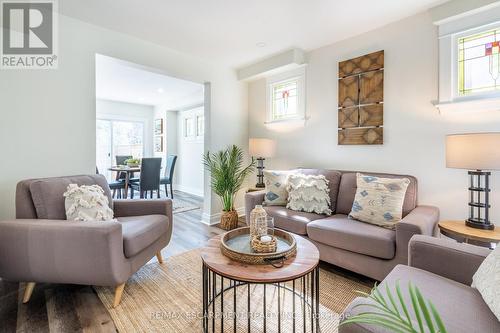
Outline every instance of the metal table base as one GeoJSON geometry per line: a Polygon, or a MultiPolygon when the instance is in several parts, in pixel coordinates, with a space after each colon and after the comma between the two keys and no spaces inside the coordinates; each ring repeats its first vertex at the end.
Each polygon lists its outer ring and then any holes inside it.
{"type": "Polygon", "coordinates": [[[283,331],[282,326],[284,320],[288,320],[291,318],[282,318],[281,292],[290,293],[292,300],[292,333],[307,332],[320,332],[319,319],[319,264],[311,271],[304,275],[294,279],[272,283],[256,283],[236,280],[220,275],[212,270],[203,262],[202,273],[203,305],[203,332],[207,333],[224,332],[224,325],[227,320],[232,320],[233,332],[241,331],[252,332],[251,293],[251,286],[256,285],[262,286],[263,290],[262,309],[263,327],[257,332],[265,332],[269,329],[266,293],[266,287],[271,285],[278,289],[277,304],[277,328],[272,331],[288,333],[283,331]],[[246,322],[238,321],[237,304],[242,301],[246,302],[246,322]],[[302,323],[298,328],[296,316],[298,310],[302,315],[302,323]],[[228,290],[233,290],[231,299],[225,299],[224,295],[228,290]],[[232,313],[224,312],[225,304],[232,308],[232,313]],[[300,299],[301,306],[296,307],[296,298],[300,299]],[[218,298],[220,305],[215,305],[218,298]],[[243,329],[245,323],[248,328],[243,329]],[[246,292],[241,289],[246,288],[246,292]]]}

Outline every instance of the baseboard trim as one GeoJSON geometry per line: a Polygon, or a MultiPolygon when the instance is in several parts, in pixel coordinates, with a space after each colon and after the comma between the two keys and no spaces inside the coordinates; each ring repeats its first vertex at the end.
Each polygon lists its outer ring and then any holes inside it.
{"type": "MultiPolygon", "coordinates": [[[[207,225],[214,225],[220,223],[220,219],[222,214],[222,212],[218,212],[220,213],[210,214],[202,213],[202,220],[201,222],[207,225]]],[[[244,207],[235,208],[239,217],[245,216],[245,209],[244,207]]]]}

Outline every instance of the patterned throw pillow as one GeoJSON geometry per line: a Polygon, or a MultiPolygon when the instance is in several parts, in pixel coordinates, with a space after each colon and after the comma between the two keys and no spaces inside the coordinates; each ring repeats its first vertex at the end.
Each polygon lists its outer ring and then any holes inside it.
{"type": "Polygon", "coordinates": [[[478,290],[485,302],[500,322],[500,246],[497,246],[484,260],[476,272],[473,277],[472,287],[478,290]]]}
{"type": "Polygon", "coordinates": [[[357,173],[357,190],[351,211],[349,216],[360,221],[369,223],[390,229],[395,229],[395,225],[402,219],[402,209],[406,191],[409,184],[410,180],[406,178],[384,178],[357,173]]]}
{"type": "Polygon", "coordinates": [[[270,206],[285,206],[287,203],[288,193],[286,187],[288,178],[291,172],[289,171],[282,171],[264,170],[263,173],[264,173],[265,193],[264,201],[265,205],[270,206]]]}
{"type": "Polygon", "coordinates": [[[108,206],[108,199],[103,190],[99,185],[85,185],[79,186],[76,184],[71,184],[67,187],[67,191],[63,195],[65,198],[65,207],[67,220],[80,221],[107,221],[114,220],[113,217],[114,211],[108,206]]]}
{"type": "Polygon", "coordinates": [[[331,215],[328,181],[323,175],[315,175],[291,174],[288,179],[288,184],[287,188],[289,193],[287,208],[296,211],[313,212],[319,214],[331,215]]]}

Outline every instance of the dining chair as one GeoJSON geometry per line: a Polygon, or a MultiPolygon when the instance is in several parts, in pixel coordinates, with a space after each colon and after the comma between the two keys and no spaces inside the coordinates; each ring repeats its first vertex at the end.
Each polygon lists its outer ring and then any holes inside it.
{"type": "MultiPolygon", "coordinates": [[[[124,162],[129,159],[131,159],[134,157],[131,155],[116,155],[115,157],[117,167],[118,166],[127,164],[124,162]]],[[[126,178],[126,173],[124,172],[117,172],[116,176],[116,180],[119,181],[124,182],[126,178]]]]}
{"type": "MultiPolygon", "coordinates": [[[[125,182],[123,181],[111,181],[113,182],[108,182],[108,184],[111,191],[112,189],[112,198],[116,198],[121,199],[122,197],[122,192],[125,188],[125,182]],[[116,195],[116,193],[118,190],[118,195],[116,195]]],[[[96,174],[99,175],[99,171],[97,165],[96,168],[96,174]]]]}
{"type": "Polygon", "coordinates": [[[173,182],[173,178],[174,170],[177,158],[177,155],[168,155],[167,160],[167,162],[164,176],[160,180],[160,184],[164,185],[165,189],[166,196],[168,197],[168,189],[167,185],[170,185],[170,192],[172,200],[174,196],[172,186],[173,182]]]}
{"type": "Polygon", "coordinates": [[[141,174],[140,172],[139,182],[130,182],[131,193],[131,197],[133,200],[135,190],[139,191],[141,199],[146,198],[148,190],[150,193],[150,197],[153,198],[153,191],[157,191],[157,197],[160,198],[160,180],[161,162],[161,158],[142,158],[141,167],[141,174]]]}

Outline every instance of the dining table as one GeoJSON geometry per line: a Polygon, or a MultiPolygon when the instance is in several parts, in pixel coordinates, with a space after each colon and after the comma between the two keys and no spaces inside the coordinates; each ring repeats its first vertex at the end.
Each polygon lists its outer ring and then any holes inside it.
{"type": "Polygon", "coordinates": [[[108,170],[120,173],[121,172],[126,173],[124,185],[125,198],[129,197],[128,196],[128,190],[130,182],[131,176],[133,173],[142,171],[140,166],[132,166],[120,165],[118,166],[113,166],[109,168],[108,169],[108,170]]]}

